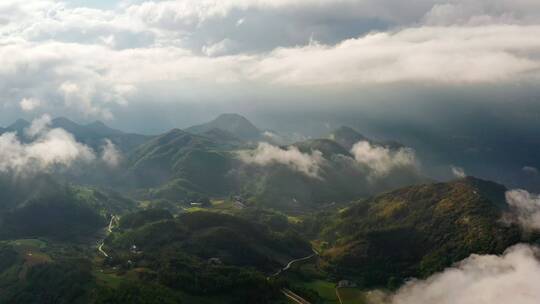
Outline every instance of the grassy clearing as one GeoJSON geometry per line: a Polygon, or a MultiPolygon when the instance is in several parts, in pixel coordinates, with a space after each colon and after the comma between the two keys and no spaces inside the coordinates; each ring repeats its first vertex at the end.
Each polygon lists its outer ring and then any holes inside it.
{"type": "Polygon", "coordinates": [[[298,224],[302,222],[302,219],[298,217],[294,216],[289,216],[291,215],[287,216],[288,222],[292,224],[298,224]]]}
{"type": "Polygon", "coordinates": [[[333,304],[340,304],[335,293],[335,284],[331,282],[320,280],[316,280],[314,281],[307,282],[300,284],[306,288],[312,290],[318,293],[320,297],[324,300],[324,303],[333,304]]]}
{"type": "Polygon", "coordinates": [[[204,211],[208,211],[208,209],[207,208],[195,207],[192,207],[188,208],[184,208],[182,209],[186,212],[191,212],[189,213],[193,212],[204,211]]]}
{"type": "Polygon", "coordinates": [[[343,304],[362,304],[366,303],[364,292],[356,288],[339,288],[338,291],[342,300],[343,304]]]}

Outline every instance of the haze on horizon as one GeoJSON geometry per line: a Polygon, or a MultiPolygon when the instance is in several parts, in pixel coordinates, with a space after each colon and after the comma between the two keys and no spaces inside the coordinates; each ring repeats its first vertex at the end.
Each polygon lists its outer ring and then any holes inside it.
{"type": "Polygon", "coordinates": [[[468,113],[481,106],[488,117],[494,103],[496,116],[511,110],[509,120],[530,116],[530,100],[537,101],[540,40],[540,4],[533,0],[460,1],[426,0],[407,2],[392,0],[307,0],[145,1],[108,1],[4,0],[0,5],[0,52],[3,64],[0,70],[0,125],[8,125],[16,117],[35,118],[45,113],[54,116],[65,116],[81,121],[104,120],[117,127],[137,132],[158,133],[174,127],[184,127],[207,120],[223,112],[238,112],[252,117],[269,128],[294,125],[299,113],[307,112],[303,118],[320,133],[326,123],[344,120],[350,113],[420,125],[435,122],[447,108],[458,108],[456,116],[468,113]],[[411,105],[415,111],[405,111],[411,105]]]}

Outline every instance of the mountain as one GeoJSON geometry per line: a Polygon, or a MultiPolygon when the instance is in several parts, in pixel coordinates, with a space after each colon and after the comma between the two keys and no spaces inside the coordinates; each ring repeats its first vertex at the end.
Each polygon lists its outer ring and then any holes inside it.
{"type": "Polygon", "coordinates": [[[425,277],[473,254],[499,254],[511,245],[520,241],[520,230],[515,226],[507,226],[500,221],[503,213],[506,209],[505,198],[505,187],[495,183],[469,177],[446,183],[427,184],[403,188],[355,203],[350,207],[330,218],[322,230],[322,238],[329,244],[322,255],[328,264],[328,270],[342,276],[355,278],[367,285],[393,285],[411,277],[425,277]]]}
{"type": "Polygon", "coordinates": [[[210,131],[213,129],[219,129],[225,131],[229,133],[235,137],[247,141],[251,141],[260,139],[261,135],[261,131],[249,121],[249,120],[242,116],[237,114],[222,114],[215,119],[207,123],[187,128],[186,131],[191,133],[198,134],[202,134],[210,131]]]}
{"type": "MultiPolygon", "coordinates": [[[[103,122],[97,121],[91,124],[83,125],[74,122],[66,118],[60,117],[52,120],[50,127],[53,128],[60,128],[74,135],[76,140],[93,148],[94,150],[99,151],[107,139],[111,140],[122,152],[126,153],[130,151],[152,138],[151,136],[137,134],[127,133],[108,127],[103,122]]],[[[6,128],[6,131],[12,132],[16,132],[19,137],[24,140],[25,136],[25,129],[29,127],[30,123],[27,121],[19,118],[18,120],[6,128]]]]}
{"type": "Polygon", "coordinates": [[[192,134],[178,129],[174,129],[151,140],[134,151],[129,160],[129,174],[136,180],[137,184],[143,187],[154,187],[158,186],[167,187],[162,192],[168,192],[171,199],[175,196],[174,192],[181,192],[176,199],[184,198],[185,192],[199,192],[211,194],[222,193],[226,190],[228,184],[224,177],[231,168],[230,157],[223,149],[227,148],[205,136],[192,134]],[[189,186],[185,190],[183,186],[189,186]]]}
{"type": "Polygon", "coordinates": [[[295,147],[304,155],[300,157],[292,154],[282,157],[292,157],[287,160],[293,162],[297,158],[301,158],[303,162],[316,162],[317,176],[309,176],[290,165],[278,162],[270,162],[264,166],[252,165],[241,165],[235,172],[238,179],[237,183],[241,188],[241,192],[251,195],[255,201],[264,206],[291,212],[304,212],[308,210],[316,210],[322,206],[337,203],[345,203],[349,201],[405,186],[426,182],[428,180],[413,166],[396,167],[385,175],[373,177],[369,168],[357,162],[348,150],[337,142],[329,138],[311,139],[280,148],[287,150],[291,147],[295,147]],[[317,151],[322,154],[322,158],[316,155],[317,151]]]}
{"type": "Polygon", "coordinates": [[[341,145],[336,141],[329,139],[314,139],[295,143],[291,146],[297,147],[301,152],[306,153],[310,153],[314,151],[320,151],[325,158],[329,159],[336,155],[340,155],[347,156],[351,154],[341,145]]]}
{"type": "Polygon", "coordinates": [[[0,203],[0,239],[9,239],[33,237],[45,237],[64,240],[74,240],[91,236],[106,225],[106,221],[109,214],[121,214],[136,207],[135,203],[115,192],[100,190],[93,188],[60,183],[51,175],[39,175],[30,177],[20,177],[16,179],[4,176],[0,176],[0,190],[2,194],[2,199],[0,203]]]}
{"type": "MultiPolygon", "coordinates": [[[[310,244],[294,233],[281,233],[272,231],[265,226],[257,224],[236,216],[212,212],[200,212],[184,213],[175,218],[166,212],[146,211],[135,215],[126,220],[122,219],[120,227],[106,239],[104,248],[109,254],[108,264],[127,273],[126,277],[138,277],[142,284],[159,284],[172,289],[195,295],[220,296],[222,301],[214,301],[209,303],[269,303],[268,298],[280,294],[272,286],[266,276],[285,266],[291,260],[307,256],[312,253],[310,244]],[[231,301],[229,297],[238,298],[231,301]]],[[[197,300],[188,303],[199,303],[197,300]]]]}
{"type": "Polygon", "coordinates": [[[270,162],[262,166],[246,163],[238,156],[244,153],[258,153],[250,147],[235,143],[234,138],[226,131],[214,129],[199,135],[176,129],[151,140],[134,151],[129,160],[129,173],[139,187],[150,188],[137,194],[142,199],[166,199],[172,201],[190,202],[210,197],[222,197],[239,194],[263,206],[296,212],[317,209],[322,205],[337,202],[346,202],[386,190],[417,183],[426,179],[410,168],[397,168],[388,175],[375,180],[371,179],[367,169],[357,164],[348,151],[338,143],[330,139],[315,139],[296,143],[291,146],[308,155],[321,151],[323,159],[318,161],[318,176],[309,176],[284,163],[270,162]],[[216,136],[207,136],[209,132],[216,136]]]}
{"type": "Polygon", "coordinates": [[[7,130],[12,131],[17,131],[22,130],[30,126],[30,123],[27,121],[23,119],[17,119],[17,120],[6,128],[7,130]]]}
{"type": "Polygon", "coordinates": [[[398,149],[404,147],[402,144],[394,141],[376,141],[366,137],[358,132],[352,128],[346,126],[342,126],[331,133],[328,138],[336,142],[348,151],[350,151],[355,144],[361,141],[366,141],[374,145],[385,147],[391,149],[398,149]]]}
{"type": "Polygon", "coordinates": [[[211,258],[219,258],[224,265],[239,266],[250,266],[271,273],[293,259],[311,254],[311,247],[309,243],[295,236],[271,232],[268,227],[257,224],[236,216],[212,212],[200,212],[182,213],[176,219],[166,212],[148,211],[139,211],[134,222],[133,218],[122,219],[120,227],[130,227],[126,229],[120,229],[114,236],[107,240],[106,245],[112,250],[113,254],[119,254],[130,249],[134,243],[142,251],[149,255],[157,255],[171,247],[175,248],[181,253],[188,254],[205,261],[211,258]],[[151,220],[143,220],[143,216],[151,220]],[[140,225],[133,225],[136,221],[140,225]]]}
{"type": "Polygon", "coordinates": [[[243,143],[243,141],[235,136],[231,133],[222,129],[214,128],[212,129],[201,134],[201,135],[210,139],[213,141],[222,145],[227,145],[231,148],[241,146],[243,143]]]}
{"type": "Polygon", "coordinates": [[[353,145],[360,141],[369,141],[367,138],[350,127],[342,126],[331,133],[329,136],[330,139],[336,142],[348,151],[353,147],[353,145]]]}

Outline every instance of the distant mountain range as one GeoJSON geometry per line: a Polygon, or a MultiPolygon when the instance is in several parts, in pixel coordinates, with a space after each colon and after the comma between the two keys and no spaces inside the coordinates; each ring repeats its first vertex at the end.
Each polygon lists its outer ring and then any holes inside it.
{"type": "Polygon", "coordinates": [[[399,170],[390,175],[375,182],[368,179],[365,169],[355,168],[353,157],[349,151],[353,144],[362,140],[391,149],[396,149],[403,146],[397,144],[389,145],[376,142],[367,138],[350,128],[341,128],[327,138],[307,140],[279,148],[283,152],[295,146],[307,158],[320,151],[325,161],[321,160],[320,167],[320,178],[313,178],[295,170],[290,166],[272,160],[264,166],[250,165],[243,162],[239,156],[239,152],[257,153],[253,144],[248,142],[261,136],[259,129],[245,118],[236,114],[224,114],[209,123],[183,130],[176,129],[154,138],[142,145],[131,153],[129,161],[129,171],[139,187],[150,187],[143,197],[185,201],[202,197],[241,194],[264,205],[279,208],[302,210],[314,208],[322,204],[346,201],[371,194],[381,190],[394,188],[427,180],[415,171],[399,170]]]}
{"type": "MultiPolygon", "coordinates": [[[[363,141],[390,149],[400,149],[402,145],[395,143],[380,143],[367,138],[350,127],[341,127],[325,138],[305,140],[277,148],[284,153],[292,148],[297,148],[303,155],[304,160],[295,159],[283,160],[271,159],[262,166],[250,164],[242,160],[239,153],[259,153],[256,149],[257,142],[271,140],[264,136],[263,132],[246,118],[237,114],[224,114],[209,122],[182,130],[174,129],[161,135],[151,136],[127,133],[109,127],[98,121],[83,126],[65,118],[56,118],[52,120],[50,128],[61,128],[74,135],[77,140],[99,151],[106,139],[110,140],[124,153],[124,161],[116,174],[104,169],[87,170],[84,176],[75,178],[78,182],[114,186],[137,191],[136,197],[147,199],[167,199],[173,201],[188,201],[211,197],[220,197],[230,195],[240,195],[252,199],[260,204],[280,209],[303,210],[316,208],[322,204],[347,201],[382,191],[427,180],[416,171],[407,169],[394,171],[392,175],[372,181],[368,175],[367,169],[354,163],[354,157],[350,151],[355,142],[363,141]],[[286,162],[307,161],[318,167],[319,179],[293,169],[295,165],[286,162]],[[320,151],[323,157],[319,160],[307,160],[320,151]]],[[[30,123],[24,120],[18,120],[4,130],[16,133],[22,138],[30,123]]]]}
{"type": "MultiPolygon", "coordinates": [[[[50,127],[53,128],[60,128],[74,135],[76,140],[89,146],[96,150],[104,144],[104,140],[107,139],[111,140],[121,151],[126,152],[131,150],[152,138],[152,136],[149,136],[123,132],[106,126],[103,122],[99,121],[85,125],[78,124],[66,118],[60,117],[52,120],[50,127]]],[[[18,120],[4,129],[3,132],[14,132],[18,134],[19,138],[24,139],[24,130],[30,126],[30,122],[19,118],[18,120]]]]}

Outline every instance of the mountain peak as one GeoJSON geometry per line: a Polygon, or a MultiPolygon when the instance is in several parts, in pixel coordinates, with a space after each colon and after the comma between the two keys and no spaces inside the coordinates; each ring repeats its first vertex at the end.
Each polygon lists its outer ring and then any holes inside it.
{"type": "Polygon", "coordinates": [[[330,139],[335,141],[343,147],[349,150],[353,147],[353,145],[360,141],[369,140],[365,136],[361,134],[352,128],[347,126],[342,126],[330,134],[330,139]]]}
{"type": "Polygon", "coordinates": [[[229,119],[241,119],[248,120],[245,117],[237,113],[221,113],[216,119],[228,118],[229,119]]]}
{"type": "Polygon", "coordinates": [[[98,120],[94,121],[94,122],[87,125],[89,127],[107,127],[107,125],[101,121],[99,120],[98,120]]]}
{"type": "Polygon", "coordinates": [[[227,132],[231,134],[235,137],[245,140],[253,140],[258,139],[261,135],[261,131],[248,120],[248,119],[241,115],[234,113],[225,113],[227,114],[222,114],[213,120],[207,123],[191,127],[186,130],[191,133],[200,134],[205,133],[214,129],[219,129],[227,132]]]}
{"type": "Polygon", "coordinates": [[[256,128],[247,118],[241,115],[234,113],[226,113],[220,115],[212,121],[215,123],[233,124],[242,125],[252,128],[256,128]]]}
{"type": "Polygon", "coordinates": [[[101,121],[98,120],[85,126],[87,129],[92,131],[103,135],[106,136],[122,134],[124,132],[114,129],[111,128],[101,121]]]}
{"type": "Polygon", "coordinates": [[[20,131],[29,126],[30,126],[30,122],[20,118],[6,128],[9,130],[18,131],[20,131]]]}
{"type": "Polygon", "coordinates": [[[81,127],[80,125],[69,119],[64,117],[57,117],[52,120],[52,125],[55,127],[57,127],[65,129],[73,129],[74,127],[78,128],[81,127]]]}

